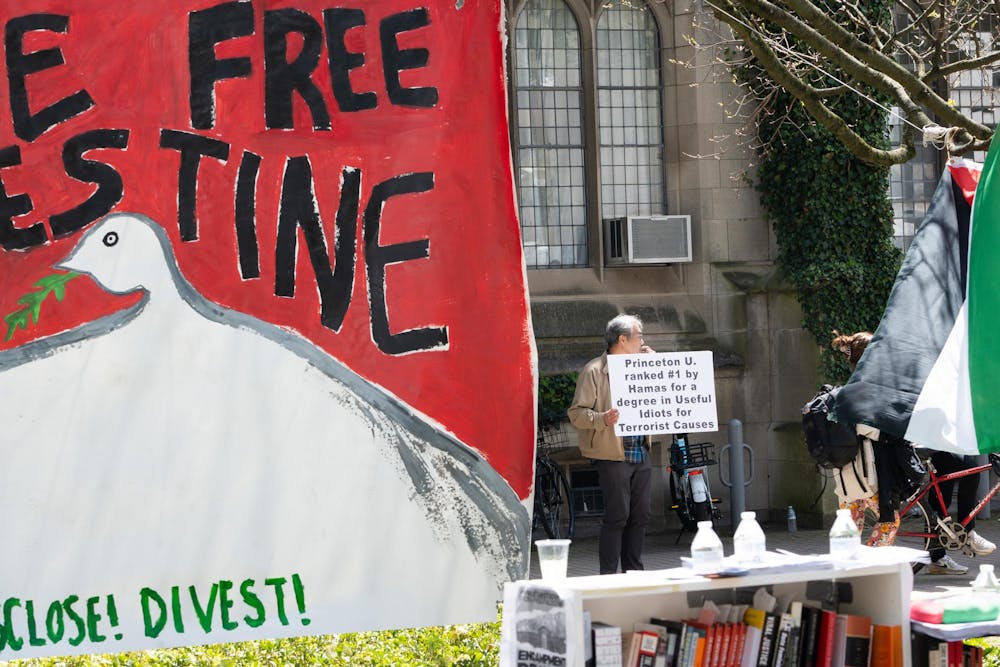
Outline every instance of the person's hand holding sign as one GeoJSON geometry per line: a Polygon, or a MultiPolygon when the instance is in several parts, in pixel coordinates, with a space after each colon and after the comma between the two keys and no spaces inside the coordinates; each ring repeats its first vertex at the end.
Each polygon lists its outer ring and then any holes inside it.
{"type": "Polygon", "coordinates": [[[606,358],[609,376],[611,407],[620,411],[615,421],[606,423],[613,426],[616,436],[645,436],[669,433],[697,433],[717,430],[717,413],[715,405],[714,369],[711,351],[702,351],[655,353],[642,339],[641,330],[628,337],[622,336],[624,353],[609,352],[606,358]]]}
{"type": "MultiPolygon", "coordinates": [[[[612,408],[603,413],[603,419],[606,426],[613,426],[618,422],[620,414],[617,409],[612,408]]],[[[639,353],[653,353],[656,351],[644,343],[641,332],[636,335],[641,345],[639,349],[639,353]]]]}

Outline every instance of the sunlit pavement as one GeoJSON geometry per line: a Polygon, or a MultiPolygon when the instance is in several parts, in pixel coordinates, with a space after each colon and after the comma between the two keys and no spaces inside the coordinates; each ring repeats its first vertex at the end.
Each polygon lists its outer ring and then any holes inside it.
{"type": "MultiPolygon", "coordinates": [[[[680,556],[688,556],[693,533],[671,530],[648,533],[643,558],[646,570],[673,568],[681,565],[680,556]]],[[[1000,550],[987,556],[973,557],[954,551],[948,553],[956,562],[969,568],[966,575],[929,575],[924,568],[914,576],[914,593],[918,596],[968,586],[978,572],[979,563],[1000,563],[1000,550]]],[[[828,552],[828,531],[833,519],[829,517],[825,528],[817,530],[800,530],[791,534],[784,525],[764,524],[768,551],[779,548],[803,554],[828,552]]],[[[571,544],[568,568],[569,577],[599,574],[597,550],[596,523],[582,526],[585,537],[576,537],[571,544]]],[[[993,543],[1000,544],[1000,514],[994,509],[992,518],[977,520],[976,532],[993,543]]],[[[732,539],[728,525],[718,529],[726,554],[732,554],[732,539]]],[[[539,578],[537,559],[533,550],[529,578],[539,578]]],[[[535,534],[534,539],[544,539],[540,532],[535,534]]]]}

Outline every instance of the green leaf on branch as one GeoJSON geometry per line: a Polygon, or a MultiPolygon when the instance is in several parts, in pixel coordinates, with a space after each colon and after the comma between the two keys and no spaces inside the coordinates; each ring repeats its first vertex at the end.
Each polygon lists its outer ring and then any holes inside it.
{"type": "Polygon", "coordinates": [[[57,301],[62,301],[65,295],[65,288],[67,283],[81,274],[74,272],[50,274],[39,279],[33,285],[36,289],[19,297],[16,302],[23,306],[3,316],[6,325],[5,342],[11,340],[18,328],[27,331],[32,324],[38,325],[40,317],[42,304],[51,293],[57,301]]]}

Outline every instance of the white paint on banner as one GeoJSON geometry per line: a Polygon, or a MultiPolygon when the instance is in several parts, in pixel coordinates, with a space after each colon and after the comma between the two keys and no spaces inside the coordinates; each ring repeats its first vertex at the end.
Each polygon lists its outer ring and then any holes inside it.
{"type": "Polygon", "coordinates": [[[608,364],[613,408],[619,410],[620,415],[614,429],[618,436],[718,431],[718,421],[715,391],[713,354],[710,350],[709,351],[608,355],[608,364]]]}
{"type": "Polygon", "coordinates": [[[511,488],[481,456],[397,399],[292,332],[206,300],[182,275],[163,227],[142,215],[115,213],[89,229],[60,267],[86,273],[112,294],[142,290],[143,298],[129,310],[0,354],[0,422],[4,429],[0,482],[5,544],[19,546],[0,550],[0,660],[99,649],[111,652],[206,642],[293,636],[319,628],[345,632],[487,619],[494,615],[502,584],[526,571],[530,519],[511,488]]]}

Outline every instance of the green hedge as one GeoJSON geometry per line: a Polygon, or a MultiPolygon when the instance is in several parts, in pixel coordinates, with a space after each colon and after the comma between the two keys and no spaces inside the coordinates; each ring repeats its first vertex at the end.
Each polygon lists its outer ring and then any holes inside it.
{"type": "Polygon", "coordinates": [[[334,635],[276,640],[268,640],[138,652],[65,658],[37,659],[0,663],[12,667],[232,667],[256,666],[281,667],[331,667],[401,665],[420,667],[485,667],[499,664],[499,621],[491,623],[334,635]]]}
{"type": "MultiPolygon", "coordinates": [[[[237,667],[253,666],[286,667],[333,666],[338,667],[403,665],[419,667],[491,667],[499,664],[499,621],[491,623],[432,628],[360,633],[279,640],[235,643],[198,647],[56,659],[14,661],[0,664],[15,667],[237,667]]],[[[988,637],[965,641],[984,648],[984,667],[1000,667],[1000,638],[988,637]]]]}
{"type": "Polygon", "coordinates": [[[982,647],[983,649],[983,667],[1000,667],[1000,637],[984,637],[965,640],[964,643],[982,647]]]}

